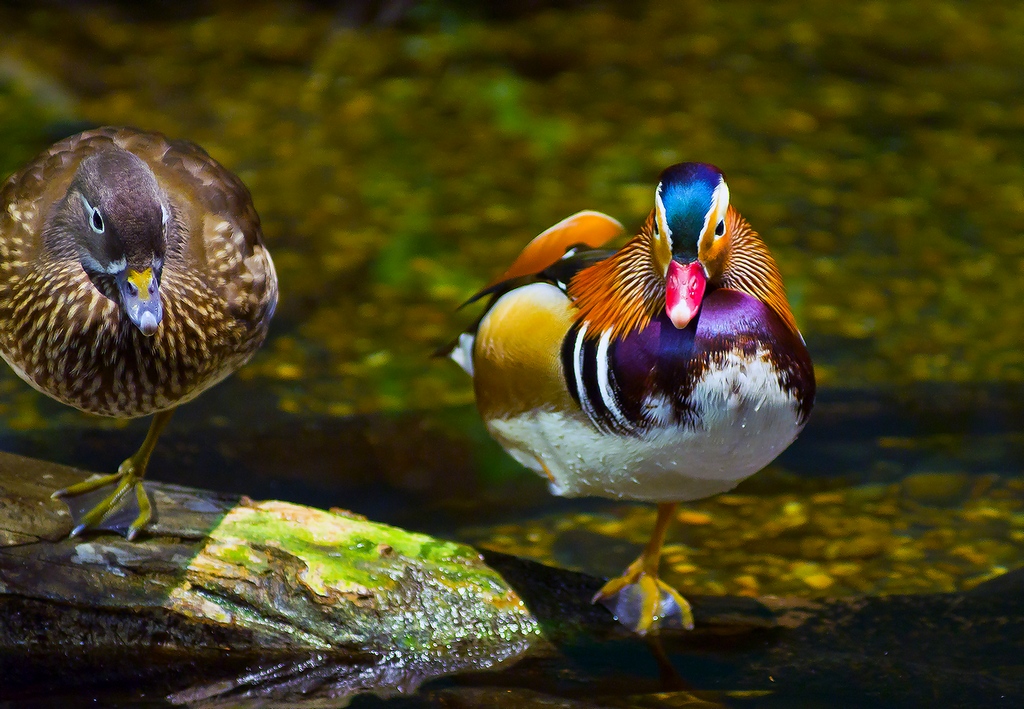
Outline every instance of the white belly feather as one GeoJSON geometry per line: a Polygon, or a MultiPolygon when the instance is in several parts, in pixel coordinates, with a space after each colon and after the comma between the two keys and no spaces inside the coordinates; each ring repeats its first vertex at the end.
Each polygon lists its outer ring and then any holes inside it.
{"type": "MultiPolygon", "coordinates": [[[[658,502],[686,501],[707,497],[730,489],[769,463],[795,440],[803,425],[799,418],[797,399],[779,386],[777,375],[763,352],[752,361],[735,354],[726,357],[722,367],[710,371],[695,387],[692,397],[698,415],[696,428],[682,428],[668,422],[639,437],[598,432],[582,412],[563,412],[536,410],[513,417],[488,420],[489,431],[517,461],[549,477],[553,494],[571,497],[591,495],[611,498],[658,502]]],[[[650,401],[651,409],[668,411],[667,402],[650,401]]]]}

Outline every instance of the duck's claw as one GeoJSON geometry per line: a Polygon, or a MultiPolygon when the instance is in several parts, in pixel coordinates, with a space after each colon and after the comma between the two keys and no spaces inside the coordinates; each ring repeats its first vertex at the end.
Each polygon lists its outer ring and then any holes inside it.
{"type": "Polygon", "coordinates": [[[120,465],[117,474],[94,477],[55,492],[51,497],[64,500],[68,506],[75,524],[69,536],[74,537],[89,529],[112,531],[124,535],[130,542],[154,517],[154,508],[143,486],[142,482],[151,454],[160,434],[170,420],[174,409],[157,412],[152,421],[145,440],[139,450],[120,465]]]}
{"type": "Polygon", "coordinates": [[[609,609],[618,621],[640,635],[666,628],[679,627],[691,630],[694,626],[691,605],[679,592],[657,577],[656,573],[645,571],[642,557],[632,564],[622,576],[609,580],[593,597],[593,603],[599,603],[609,609]]]}
{"type": "Polygon", "coordinates": [[[130,459],[124,463],[116,474],[95,477],[54,492],[52,498],[64,500],[68,506],[74,525],[69,536],[75,537],[87,530],[107,530],[123,535],[131,541],[152,518],[152,505],[142,483],[141,477],[137,475],[130,459]]]}

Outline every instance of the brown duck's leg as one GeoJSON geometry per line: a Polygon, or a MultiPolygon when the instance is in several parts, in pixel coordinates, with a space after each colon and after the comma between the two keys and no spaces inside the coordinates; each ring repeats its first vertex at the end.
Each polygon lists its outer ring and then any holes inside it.
{"type": "Polygon", "coordinates": [[[677,503],[663,503],[658,505],[658,515],[651,538],[641,554],[620,577],[608,581],[594,596],[593,602],[615,601],[615,612],[620,621],[631,627],[639,634],[643,635],[652,630],[656,630],[665,613],[672,610],[672,601],[677,606],[682,625],[687,629],[693,629],[693,617],[689,602],[677,591],[658,578],[660,555],[667,529],[673,518],[677,503]]]}
{"type": "Polygon", "coordinates": [[[63,499],[82,496],[86,504],[74,504],[66,499],[75,524],[70,534],[73,538],[87,529],[106,529],[124,534],[131,541],[152,518],[152,505],[142,483],[150,457],[160,435],[169,421],[175,409],[155,413],[146,437],[140,448],[120,465],[117,473],[93,478],[57,491],[51,497],[63,499]],[[95,505],[89,506],[97,498],[96,491],[103,491],[95,505]],[[106,489],[112,486],[114,490],[108,494],[106,489]]]}

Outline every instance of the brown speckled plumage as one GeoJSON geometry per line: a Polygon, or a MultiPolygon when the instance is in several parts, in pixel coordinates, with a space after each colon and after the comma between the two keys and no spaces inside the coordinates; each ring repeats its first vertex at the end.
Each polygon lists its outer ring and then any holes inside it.
{"type": "Polygon", "coordinates": [[[3,184],[0,199],[0,355],[32,386],[64,403],[95,414],[120,417],[137,417],[172,408],[197,396],[246,362],[263,341],[278,298],[274,266],[262,240],[259,220],[246,187],[196,145],[126,128],[100,128],[60,141],[3,184]],[[54,227],[55,205],[63,199],[84,157],[117,147],[135,154],[150,168],[171,212],[165,230],[166,248],[159,288],[163,304],[163,317],[153,337],[144,336],[120,308],[112,276],[87,274],[69,237],[54,227]]]}

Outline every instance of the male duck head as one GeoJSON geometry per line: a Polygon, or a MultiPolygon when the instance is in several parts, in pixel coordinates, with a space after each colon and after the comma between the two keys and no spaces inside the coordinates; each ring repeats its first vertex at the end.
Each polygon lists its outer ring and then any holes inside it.
{"type": "Polygon", "coordinates": [[[681,163],[667,168],[661,173],[656,191],[653,225],[656,263],[662,268],[666,281],[666,314],[677,329],[685,328],[698,313],[708,280],[715,275],[726,246],[726,216],[729,205],[729,190],[722,172],[713,165],[702,163],[681,163]]]}
{"type": "Polygon", "coordinates": [[[642,329],[663,311],[676,328],[685,329],[698,316],[708,288],[727,287],[751,295],[766,304],[796,333],[796,327],[786,299],[781,277],[767,248],[750,226],[729,204],[729,190],[721,170],[706,163],[679,163],[662,171],[655,194],[655,205],[641,231],[615,254],[575,273],[567,289],[575,305],[578,322],[587,324],[587,335],[597,337],[610,330],[612,339],[642,329]]]}
{"type": "Polygon", "coordinates": [[[165,230],[169,227],[170,212],[152,171],[139,157],[123,149],[111,148],[86,157],[79,166],[66,194],[58,228],[73,239],[82,266],[94,281],[105,276],[113,278],[122,311],[144,335],[153,336],[161,321],[163,312],[160,291],[160,282],[166,246],[165,230]]]}

